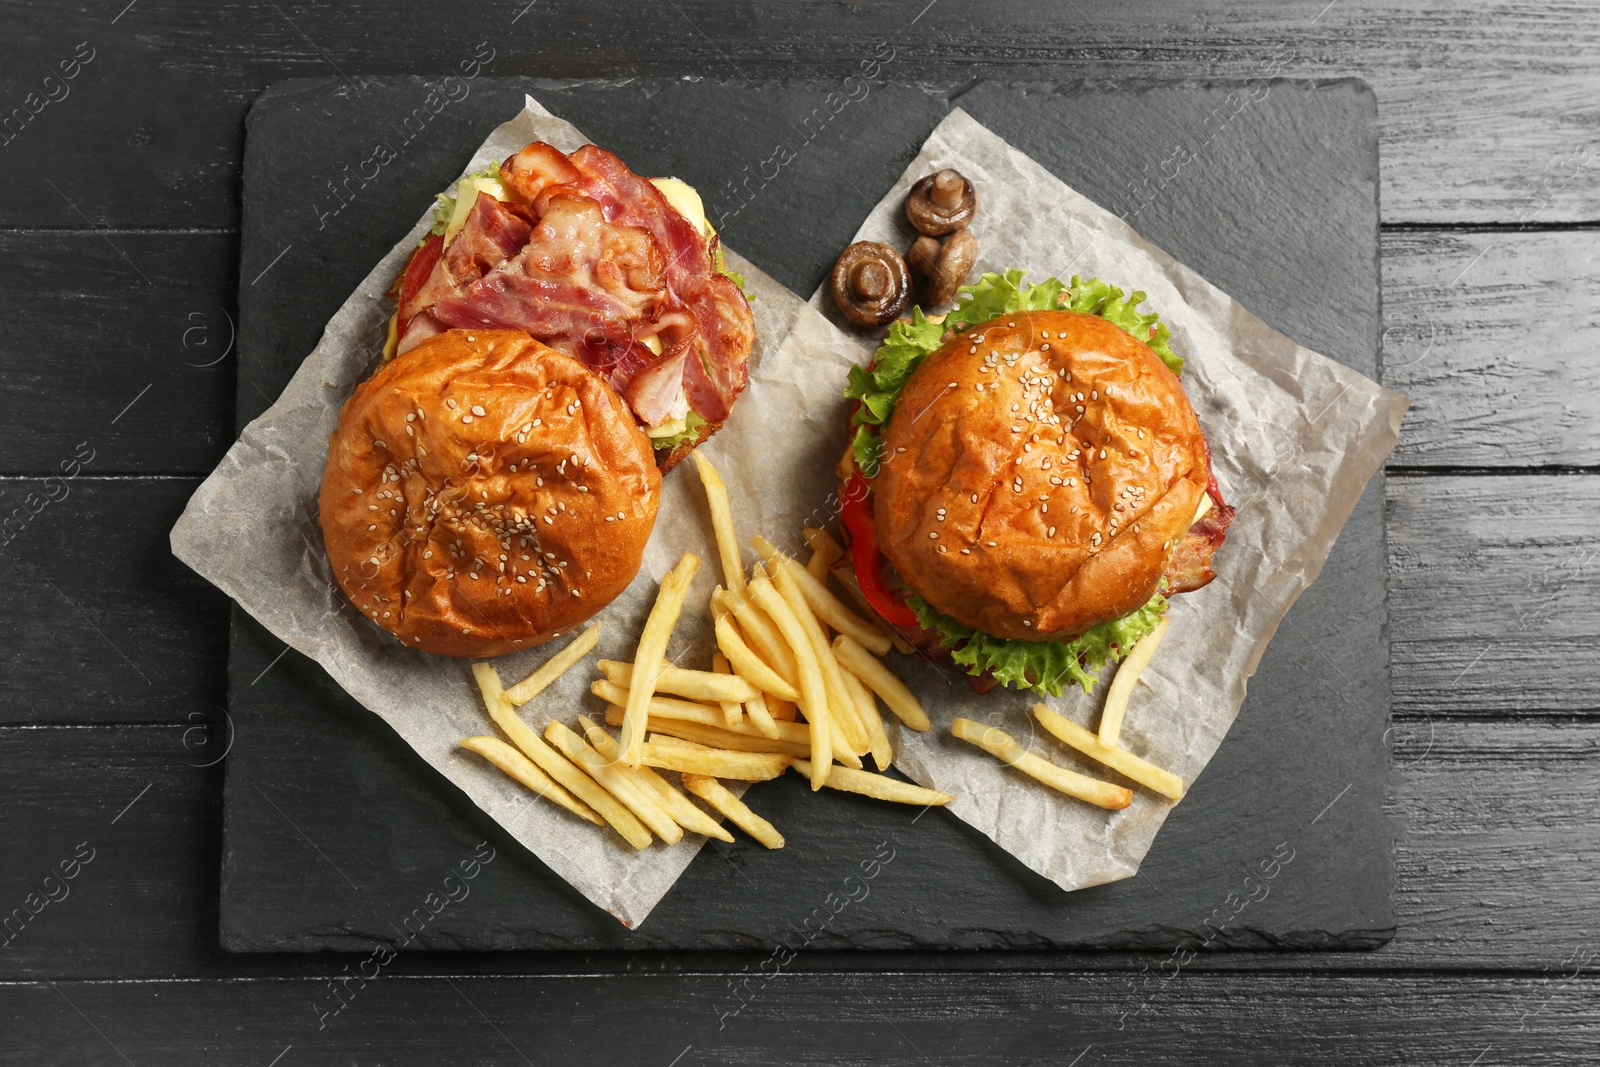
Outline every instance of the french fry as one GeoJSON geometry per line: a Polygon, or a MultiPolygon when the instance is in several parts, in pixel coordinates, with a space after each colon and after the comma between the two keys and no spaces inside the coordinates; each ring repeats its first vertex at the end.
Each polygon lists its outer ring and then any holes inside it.
{"type": "MultiPolygon", "coordinates": [[[[840,584],[857,604],[867,618],[877,618],[877,613],[860,589],[859,583],[852,566],[833,569],[833,574],[840,584]]],[[[914,654],[914,648],[897,630],[884,624],[894,648],[903,654],[914,654]]]]}
{"type": "Polygon", "coordinates": [[[749,583],[747,589],[756,604],[770,616],[789,645],[798,665],[802,708],[809,724],[811,752],[814,758],[811,780],[813,791],[819,790],[825,783],[832,763],[834,746],[825,684],[813,645],[802,624],[780,594],[765,577],[758,577],[749,583]]]}
{"type": "MultiPolygon", "coordinates": [[[[721,722],[721,710],[710,705],[678,698],[652,695],[649,699],[646,712],[652,717],[684,717],[696,718],[702,711],[717,716],[717,722],[721,722]]],[[[626,707],[633,693],[632,687],[624,687],[606,679],[602,678],[591,682],[590,689],[593,694],[610,703],[626,707]]]]}
{"type": "Polygon", "coordinates": [[[877,709],[875,695],[859,678],[847,671],[841,671],[845,686],[850,689],[860,716],[867,725],[871,753],[880,771],[887,770],[892,763],[893,753],[882,719],[877,709]]]}
{"type": "Polygon", "coordinates": [[[791,700],[782,699],[775,696],[767,696],[767,703],[769,711],[775,721],[795,721],[797,710],[795,703],[791,700]]]}
{"type": "Polygon", "coordinates": [[[797,699],[800,695],[797,689],[764,661],[745,643],[733,621],[735,616],[725,611],[716,615],[715,632],[719,648],[728,658],[739,675],[754,685],[758,690],[782,696],[790,700],[797,699]]]}
{"type": "Polygon", "coordinates": [[[498,674],[489,663],[474,663],[472,671],[492,720],[519,750],[552,778],[595,811],[635,848],[642,849],[651,845],[652,838],[646,827],[622,804],[564,756],[546,743],[535,730],[520,718],[501,686],[498,674]]]}
{"type": "Polygon", "coordinates": [[[867,753],[871,747],[868,726],[861,718],[855,700],[843,680],[843,672],[831,653],[823,625],[807,602],[795,576],[804,573],[762,537],[753,539],[758,551],[766,557],[774,572],[772,583],[800,625],[810,643],[824,681],[827,696],[830,733],[836,749],[841,743],[857,756],[867,753]]]}
{"type": "Polygon", "coordinates": [[[1151,660],[1169,626],[1171,616],[1163,616],[1152,631],[1136,643],[1119,666],[1107,694],[1101,717],[1098,733],[1100,745],[1114,749],[1119,743],[1120,730],[1131,694],[1138,679],[1151,660]]]}
{"type": "Polygon", "coordinates": [[[650,791],[629,775],[630,768],[624,763],[611,761],[602,756],[568,727],[555,719],[546,725],[545,739],[588,773],[619,801],[633,812],[650,830],[669,844],[676,844],[682,837],[682,829],[650,791]]]}
{"type": "Polygon", "coordinates": [[[1132,801],[1131,790],[1066,769],[1026,751],[1009,735],[1000,729],[963,718],[956,718],[952,724],[952,735],[980,748],[1025,774],[1050,787],[1068,795],[1106,809],[1118,810],[1128,807],[1132,801]]]}
{"type": "Polygon", "coordinates": [[[605,825],[600,816],[573,796],[518,750],[498,738],[487,736],[474,736],[458,742],[461,747],[479,755],[523,786],[540,796],[545,797],[583,819],[598,825],[605,825]]]}
{"type": "MultiPolygon", "coordinates": [[[[724,715],[725,723],[730,729],[743,723],[744,711],[742,700],[719,702],[724,715]]],[[[713,670],[720,676],[731,676],[733,672],[726,656],[719,651],[713,654],[713,670]]],[[[744,699],[752,699],[759,696],[759,691],[752,686],[750,690],[750,697],[744,699]]]]}
{"type": "MultiPolygon", "coordinates": [[[[801,759],[810,758],[811,744],[732,732],[721,728],[683,720],[653,719],[649,723],[649,731],[697,743],[707,747],[757,753],[779,753],[801,759]]],[[[612,716],[608,710],[607,721],[611,723],[612,716]]]]}
{"type": "Polygon", "coordinates": [[[684,787],[699,797],[768,849],[784,848],[785,840],[772,824],[755,813],[738,798],[713,778],[701,775],[685,774],[683,778],[684,787]]]}
{"type": "MultiPolygon", "coordinates": [[[[742,722],[733,728],[726,727],[720,710],[697,705],[687,705],[675,709],[672,715],[659,715],[653,712],[648,721],[650,730],[665,729],[669,724],[681,722],[694,724],[758,741],[781,741],[792,744],[809,745],[809,728],[803,723],[774,723],[778,736],[771,737],[762,733],[751,724],[742,722]]],[[[608,706],[606,716],[608,725],[620,725],[621,716],[610,709],[620,706],[615,703],[608,706]]],[[[746,751],[762,751],[762,749],[750,749],[746,751]]]]}
{"type": "Polygon", "coordinates": [[[768,737],[778,737],[778,730],[775,720],[768,709],[766,695],[758,692],[756,697],[744,703],[744,709],[751,723],[759,732],[768,737]]]}
{"type": "MultiPolygon", "coordinates": [[[[633,776],[640,782],[651,789],[671,817],[686,830],[725,841],[732,842],[732,835],[692,803],[670,783],[646,765],[632,771],[633,776]]],[[[584,716],[579,716],[579,723],[589,744],[603,757],[614,762],[620,757],[620,745],[602,728],[584,716]]]]}
{"type": "Polygon", "coordinates": [[[729,498],[725,483],[705,455],[697,450],[693,454],[700,477],[706,493],[716,542],[726,585],[731,589],[742,590],[745,583],[744,570],[734,526],[729,498]]]}
{"type": "MultiPolygon", "coordinates": [[[[948,794],[870,772],[842,767],[835,767],[825,783],[830,787],[896,803],[926,806],[939,806],[949,804],[954,798],[948,794]]],[[[803,775],[811,772],[805,760],[794,760],[793,767],[803,775]]]]}
{"type": "Polygon", "coordinates": [[[665,650],[682,607],[689,584],[699,566],[699,557],[687,552],[675,567],[663,578],[656,601],[648,617],[635,652],[634,667],[636,684],[630,687],[627,714],[621,730],[621,744],[625,763],[637,767],[640,762],[649,701],[663,664],[665,650]]]}
{"type": "Polygon", "coordinates": [[[909,728],[924,732],[931,726],[928,716],[915,696],[892,672],[858,643],[844,633],[835,637],[832,646],[835,657],[844,669],[855,675],[883,700],[886,706],[909,728]]]}
{"type": "MultiPolygon", "coordinates": [[[[741,702],[752,698],[758,689],[748,681],[729,672],[710,672],[680,668],[671,664],[662,667],[654,689],[656,693],[671,694],[706,703],[719,703],[723,701],[741,702]]],[[[632,663],[610,660],[599,660],[596,666],[607,679],[624,688],[631,687],[634,671],[632,663]]]]}
{"type": "Polygon", "coordinates": [[[1176,800],[1181,800],[1186,789],[1183,780],[1176,775],[1133,755],[1123,748],[1106,746],[1090,731],[1041,704],[1033,706],[1034,716],[1046,730],[1058,739],[1079,752],[1163,796],[1176,800]]]}
{"type": "Polygon", "coordinates": [[[794,580],[812,611],[819,620],[838,632],[848,634],[864,646],[878,655],[886,654],[892,646],[888,635],[874,623],[858,616],[829,591],[824,583],[795,561],[782,553],[762,536],[751,539],[757,550],[774,570],[775,577],[779,570],[786,572],[794,580]]]}
{"type": "Polygon", "coordinates": [[[654,745],[646,743],[644,756],[646,766],[687,773],[704,774],[719,778],[752,781],[762,781],[777,777],[790,765],[791,757],[779,754],[741,752],[732,750],[694,749],[654,745]]]}
{"type": "Polygon", "coordinates": [[[513,705],[519,706],[525,704],[546,688],[596,646],[600,635],[600,624],[594,622],[561,650],[521,681],[504,692],[513,705]]]}
{"type": "Polygon", "coordinates": [[[743,634],[754,649],[772,669],[797,689],[799,676],[797,661],[774,621],[754,603],[747,588],[739,591],[720,589],[713,593],[713,604],[733,613],[743,634]]]}
{"type": "Polygon", "coordinates": [[[843,550],[836,540],[819,528],[805,527],[802,531],[802,535],[812,550],[812,554],[805,566],[808,573],[819,582],[825,582],[829,569],[842,555],[843,550]]]}

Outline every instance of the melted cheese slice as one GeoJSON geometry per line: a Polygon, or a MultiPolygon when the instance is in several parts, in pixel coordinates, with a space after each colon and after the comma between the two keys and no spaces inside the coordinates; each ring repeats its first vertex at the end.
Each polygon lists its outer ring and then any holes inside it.
{"type": "Polygon", "coordinates": [[[671,206],[693,224],[702,237],[707,236],[714,232],[706,216],[701,196],[693,187],[680,179],[669,177],[648,179],[654,184],[671,206]]]}

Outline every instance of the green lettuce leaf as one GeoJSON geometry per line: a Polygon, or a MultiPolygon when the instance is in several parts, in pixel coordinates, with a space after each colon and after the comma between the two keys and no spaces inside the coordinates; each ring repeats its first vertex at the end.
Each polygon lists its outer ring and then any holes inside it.
{"type": "Polygon", "coordinates": [[[685,429],[676,434],[667,437],[651,439],[655,449],[669,451],[683,444],[698,440],[707,422],[704,418],[690,409],[685,418],[685,429]]]}
{"type": "Polygon", "coordinates": [[[1084,282],[1075,274],[1069,285],[1053,277],[1036,284],[1023,285],[1024,270],[1012,269],[1003,274],[985,273],[977,283],[959,288],[957,304],[942,323],[930,322],[919,306],[913,308],[910,321],[898,320],[891,324],[887,337],[876,353],[872,367],[852,367],[844,396],[861,402],[851,422],[858,428],[854,441],[857,465],[869,478],[876,474],[877,443],[873,428],[887,424],[906,382],[925,358],[940,347],[948,332],[958,333],[1008,314],[1064,308],[1097,315],[1147,343],[1174,373],[1181,373],[1183,362],[1168,346],[1169,331],[1156,313],[1141,313],[1135,308],[1147,295],[1139,290],[1124,298],[1122,290],[1097,278],[1084,282]],[[865,461],[869,456],[874,460],[870,468],[865,461]]]}
{"type": "Polygon", "coordinates": [[[478,171],[464,176],[454,185],[448,193],[436,194],[435,198],[437,202],[433,211],[434,225],[429,232],[435,235],[443,235],[454,212],[457,201],[457,191],[460,180],[478,178],[500,179],[500,167],[498,163],[491,162],[478,171]]]}
{"type": "Polygon", "coordinates": [[[728,267],[720,242],[718,241],[715,254],[714,266],[717,271],[732,280],[748,301],[753,300],[746,286],[746,280],[744,276],[728,267]]]}
{"type": "Polygon", "coordinates": [[[1000,639],[967,626],[937,611],[919,597],[911,596],[907,602],[923,627],[938,633],[941,643],[953,650],[952,659],[974,676],[990,672],[1001,685],[1059,697],[1070,680],[1090,692],[1096,683],[1098,673],[1107,663],[1121,660],[1138,641],[1153,630],[1167,610],[1168,599],[1159,591],[1148,603],[1127,616],[1098,624],[1072,641],[1027,641],[1000,639]]]}

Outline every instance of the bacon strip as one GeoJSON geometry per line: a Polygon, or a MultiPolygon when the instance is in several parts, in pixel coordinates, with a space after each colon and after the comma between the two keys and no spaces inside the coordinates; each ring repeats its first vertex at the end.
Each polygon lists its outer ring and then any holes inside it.
{"type": "Polygon", "coordinates": [[[1222,544],[1235,513],[1235,509],[1223,502],[1221,494],[1213,477],[1207,490],[1213,501],[1213,508],[1198,522],[1192,525],[1178,542],[1169,561],[1165,574],[1168,584],[1166,591],[1168,595],[1193,591],[1210,583],[1217,576],[1211,564],[1216,549],[1222,544]]]}

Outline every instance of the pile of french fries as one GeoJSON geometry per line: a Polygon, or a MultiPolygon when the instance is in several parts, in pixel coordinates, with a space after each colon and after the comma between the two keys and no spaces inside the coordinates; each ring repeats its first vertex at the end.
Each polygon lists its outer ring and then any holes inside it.
{"type": "Polygon", "coordinates": [[[771,780],[791,768],[808,778],[813,790],[832,788],[917,807],[949,804],[952,796],[866,770],[864,759],[886,771],[894,756],[877,701],[913,730],[927,731],[930,719],[912,692],[878,659],[898,642],[875,622],[848,607],[827,585],[833,573],[849,595],[860,596],[847,576],[831,570],[842,549],[824,530],[805,531],[813,554],[804,566],[761,536],[751,540],[761,560],[745,572],[726,486],[708,460],[694,453],[706,493],[725,584],[717,587],[709,603],[718,648],[707,671],[666,662],[666,650],[701,560],[688,553],[664,579],[630,661],[600,660],[591,691],[607,703],[603,723],[579,714],[576,729],[552,718],[541,736],[517,711],[593,650],[600,635],[595,623],[524,680],[506,689],[491,664],[477,663],[471,668],[490,718],[505,737],[475,736],[460,742],[532,791],[595,825],[608,825],[635,848],[646,848],[657,838],[672,845],[687,831],[730,842],[733,836],[694,797],[768,848],[782,848],[785,838],[723,783],[771,780]]]}

